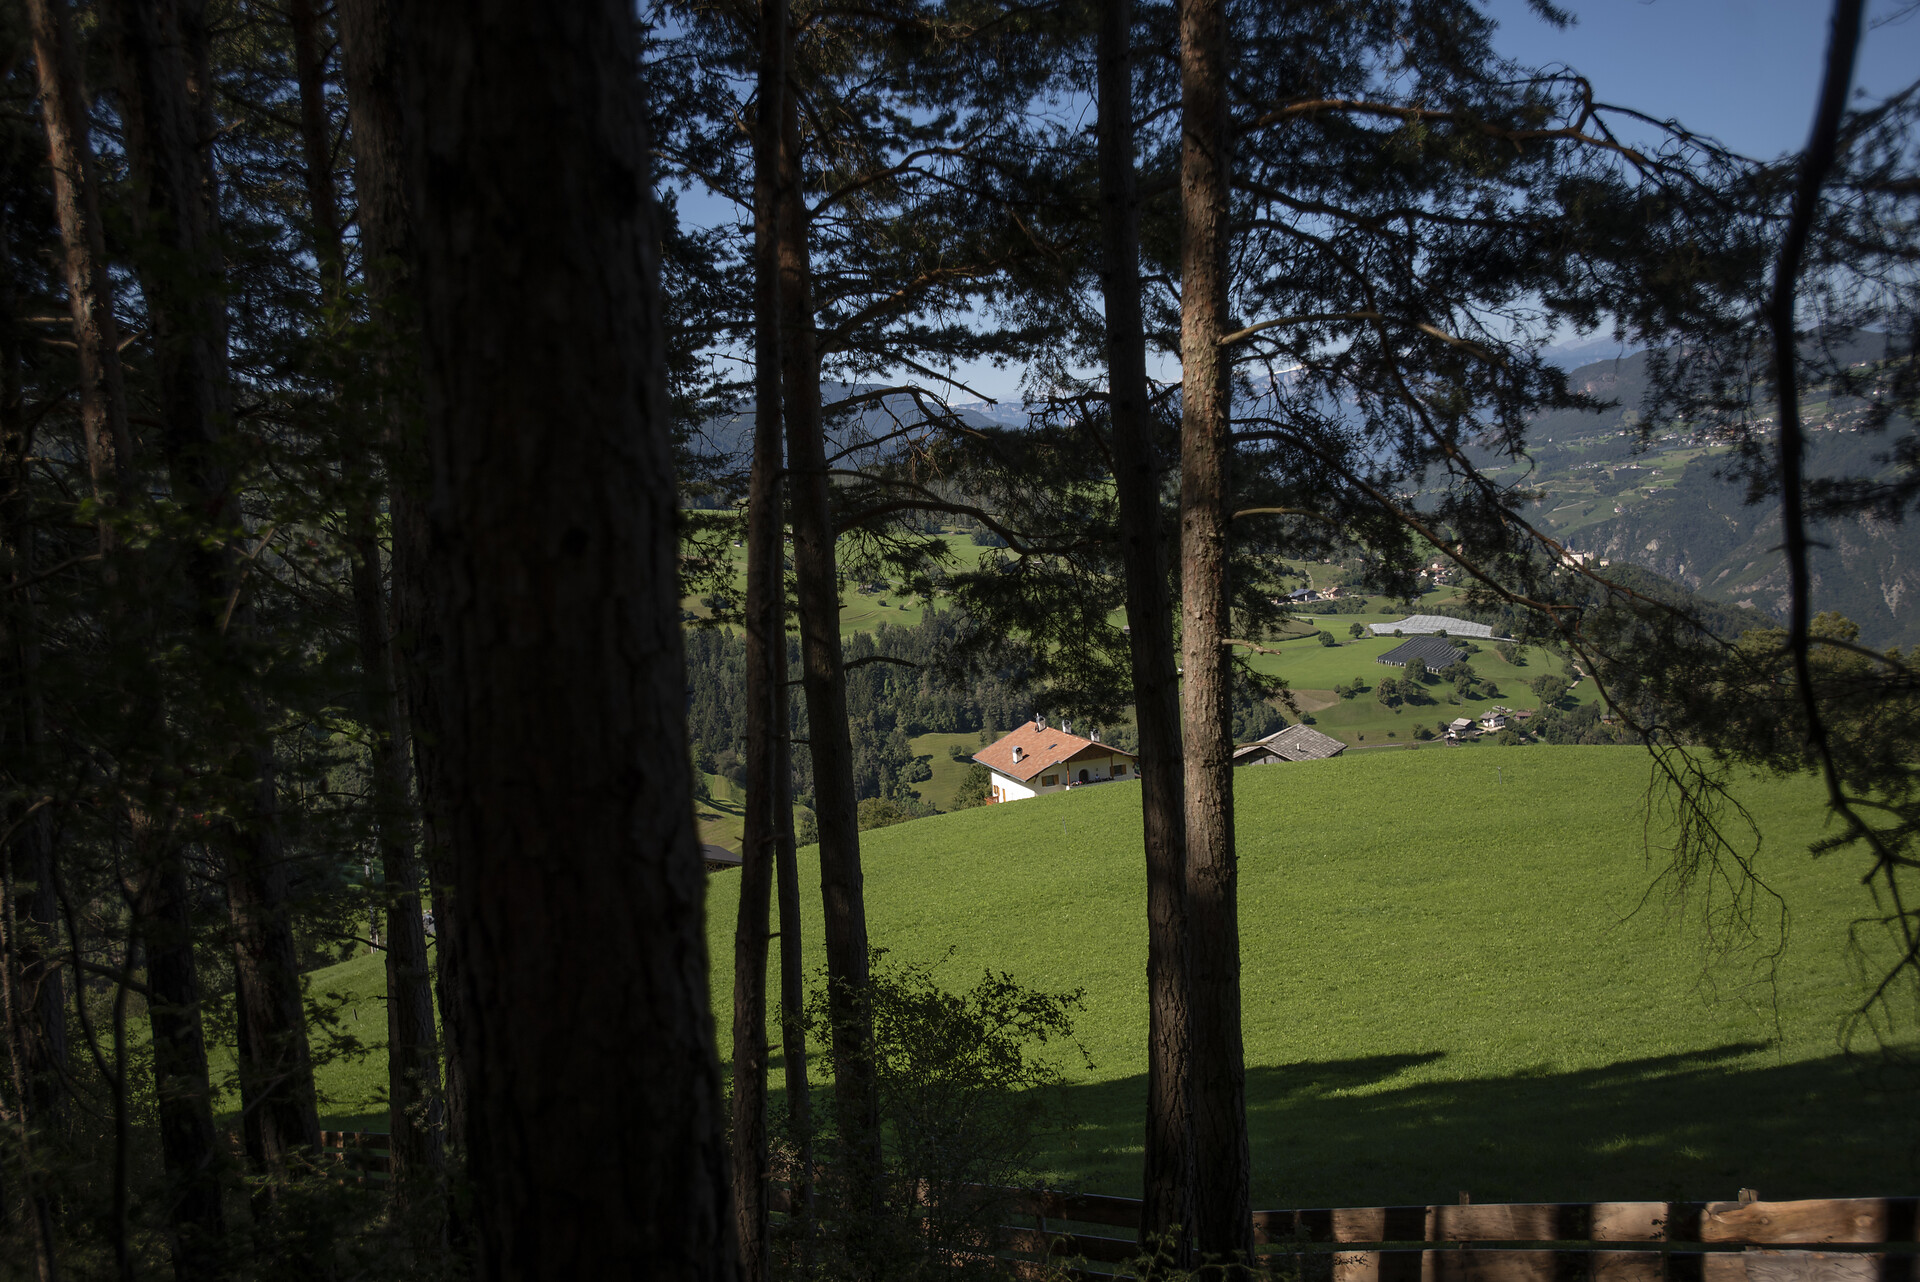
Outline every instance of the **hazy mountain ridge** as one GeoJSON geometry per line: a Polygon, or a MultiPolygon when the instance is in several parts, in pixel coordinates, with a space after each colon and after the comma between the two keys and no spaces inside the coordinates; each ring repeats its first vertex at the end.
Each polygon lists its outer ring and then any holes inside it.
{"type": "MultiPolygon", "coordinates": [[[[1546,492],[1544,523],[1572,548],[1608,560],[1634,562],[1714,600],[1751,607],[1779,620],[1786,618],[1789,590],[1777,501],[1748,505],[1746,483],[1726,471],[1726,452],[1675,434],[1658,437],[1637,454],[1635,427],[1648,390],[1646,352],[1574,369],[1569,376],[1574,387],[1617,404],[1599,413],[1557,412],[1538,416],[1531,434],[1535,467],[1523,483],[1546,492]]],[[[1810,565],[1815,610],[1838,610],[1860,625],[1863,641],[1875,646],[1920,644],[1920,525],[1857,518],[1816,526],[1810,565]]],[[[1849,422],[1850,414],[1809,397],[1809,476],[1872,475],[1893,436],[1907,427],[1897,423],[1889,434],[1864,434],[1849,422]]],[[[1885,336],[1863,333],[1842,346],[1848,356],[1869,360],[1884,351],[1885,336]]]]}
{"type": "MultiPolygon", "coordinates": [[[[829,456],[844,453],[843,465],[855,466],[883,458],[902,430],[925,420],[914,398],[906,392],[893,392],[850,412],[834,414],[831,407],[842,401],[879,390],[879,385],[826,382],[821,387],[829,456]]],[[[749,404],[730,414],[714,415],[693,428],[693,449],[699,454],[738,462],[743,468],[750,457],[756,415],[749,404]]],[[[978,411],[994,407],[981,403],[951,406],[951,410],[965,425],[988,428],[1004,421],[978,411]]],[[[1026,423],[1023,409],[1017,423],[1026,423]]]]}

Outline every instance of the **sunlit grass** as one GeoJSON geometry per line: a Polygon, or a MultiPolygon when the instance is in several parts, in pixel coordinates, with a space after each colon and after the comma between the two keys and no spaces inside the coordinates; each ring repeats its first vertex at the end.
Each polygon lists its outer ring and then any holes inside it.
{"type": "MultiPolygon", "coordinates": [[[[1642,843],[1647,760],[1636,748],[1533,748],[1371,755],[1236,773],[1245,1036],[1258,1199],[1269,1206],[1451,1200],[1464,1188],[1478,1199],[1729,1197],[1743,1184],[1780,1196],[1861,1194],[1910,1188],[1905,1114],[1874,1098],[1837,1053],[1839,1023],[1861,992],[1845,958],[1847,924],[1867,907],[1849,866],[1804,854],[1820,827],[1819,793],[1805,780],[1747,782],[1741,791],[1767,839],[1757,866],[1794,912],[1774,985],[1765,964],[1778,919],[1757,921],[1758,944],[1715,956],[1698,922],[1653,887],[1666,856],[1642,843]]],[[[1097,1066],[1069,1095],[1081,1125],[1049,1158],[1061,1179],[1120,1194],[1134,1188],[1144,1090],[1144,886],[1136,784],[1115,784],[931,819],[865,834],[867,912],[874,943],[964,984],[988,966],[1043,988],[1087,990],[1080,1033],[1097,1066]]],[[[710,882],[716,1008],[725,1037],[734,880],[710,882]]],[[[808,868],[806,946],[818,958],[818,891],[808,868]]]]}

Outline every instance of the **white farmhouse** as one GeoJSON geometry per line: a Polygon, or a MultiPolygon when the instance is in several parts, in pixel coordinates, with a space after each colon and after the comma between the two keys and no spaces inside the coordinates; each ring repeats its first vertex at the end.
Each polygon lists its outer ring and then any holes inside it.
{"type": "Polygon", "coordinates": [[[1045,717],[1038,717],[975,754],[973,759],[987,767],[991,777],[990,801],[994,803],[1016,800],[1084,785],[1135,777],[1135,756],[1097,739],[1072,735],[1069,722],[1050,728],[1045,717]]]}

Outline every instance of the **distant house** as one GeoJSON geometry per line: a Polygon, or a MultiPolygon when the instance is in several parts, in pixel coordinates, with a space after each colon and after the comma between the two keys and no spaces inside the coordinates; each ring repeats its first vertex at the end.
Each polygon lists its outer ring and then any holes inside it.
{"type": "Polygon", "coordinates": [[[1493,632],[1489,625],[1471,622],[1447,616],[1429,615],[1413,615],[1399,621],[1369,625],[1374,636],[1392,636],[1397,632],[1410,636],[1439,634],[1443,632],[1453,637],[1492,638],[1493,632]]]}
{"type": "Polygon", "coordinates": [[[1293,725],[1285,728],[1254,743],[1235,748],[1231,762],[1235,767],[1331,758],[1342,754],[1346,747],[1344,743],[1305,725],[1293,725]]]}
{"type": "Polygon", "coordinates": [[[1509,709],[1501,707],[1485,712],[1478,721],[1483,732],[1496,732],[1505,728],[1509,724],[1511,713],[1509,709]]]}
{"type": "Polygon", "coordinates": [[[987,767],[990,773],[990,803],[1000,803],[1112,780],[1133,778],[1136,772],[1135,755],[1091,737],[1072,735],[1069,721],[1050,728],[1045,717],[1037,717],[974,755],[973,760],[987,767]]]}
{"type": "Polygon", "coordinates": [[[1429,670],[1438,671],[1466,658],[1466,651],[1452,646],[1444,639],[1431,636],[1415,636],[1378,658],[1377,662],[1390,666],[1405,667],[1412,659],[1419,658],[1429,670]]]}
{"type": "Polygon", "coordinates": [[[1311,588],[1301,588],[1287,594],[1284,599],[1288,604],[1304,604],[1321,599],[1320,593],[1311,588]]]}
{"type": "Polygon", "coordinates": [[[702,844],[701,851],[705,870],[711,872],[741,867],[744,859],[741,854],[715,844],[702,844]]]}

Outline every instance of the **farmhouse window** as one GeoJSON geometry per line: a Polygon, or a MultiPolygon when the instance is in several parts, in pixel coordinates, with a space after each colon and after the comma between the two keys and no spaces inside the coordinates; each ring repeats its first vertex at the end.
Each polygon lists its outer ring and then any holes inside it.
{"type": "Polygon", "coordinates": [[[1118,778],[1126,774],[1127,768],[1125,763],[1116,762],[1112,765],[1111,772],[1112,777],[1118,778]]]}
{"type": "Polygon", "coordinates": [[[1050,787],[1057,786],[1059,779],[1057,774],[1043,776],[1041,783],[1042,787],[1050,787]]]}

